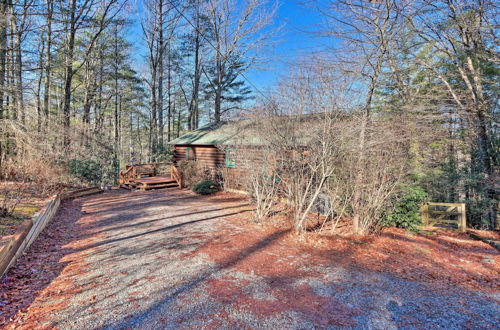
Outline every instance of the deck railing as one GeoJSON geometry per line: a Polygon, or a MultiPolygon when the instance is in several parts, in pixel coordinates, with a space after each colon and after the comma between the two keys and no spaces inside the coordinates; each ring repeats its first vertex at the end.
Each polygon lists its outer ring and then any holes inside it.
{"type": "Polygon", "coordinates": [[[172,163],[168,162],[159,162],[161,163],[137,164],[127,165],[124,171],[120,171],[119,176],[119,183],[122,185],[127,185],[133,183],[135,180],[144,176],[149,176],[164,175],[169,173],[172,163]]]}
{"type": "Polygon", "coordinates": [[[171,177],[176,181],[179,186],[180,189],[184,188],[183,187],[183,179],[182,174],[178,168],[174,165],[172,165],[171,168],[171,177]]]}

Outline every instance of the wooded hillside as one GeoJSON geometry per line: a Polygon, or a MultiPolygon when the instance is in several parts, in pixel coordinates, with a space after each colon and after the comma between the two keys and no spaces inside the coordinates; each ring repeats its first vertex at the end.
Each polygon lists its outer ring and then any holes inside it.
{"type": "MultiPolygon", "coordinates": [[[[392,208],[408,189],[422,188],[432,201],[467,202],[470,225],[492,227],[496,225],[499,195],[498,36],[498,5],[492,0],[393,0],[371,1],[359,0],[305,1],[302,8],[320,17],[320,24],[301,27],[304,34],[319,45],[288,62],[279,84],[265,90],[249,78],[248,72],[256,72],[271,61],[273,47],[280,42],[279,31],[291,29],[278,18],[279,4],[264,0],[146,0],[136,3],[125,0],[30,0],[4,1],[0,3],[0,173],[3,178],[44,182],[66,182],[72,178],[91,183],[116,183],[119,168],[126,163],[160,161],[172,157],[167,142],[203,124],[228,118],[285,116],[318,113],[335,114],[327,118],[344,118],[326,128],[345,130],[343,137],[355,144],[347,146],[348,160],[343,153],[329,154],[329,164],[345,162],[341,175],[334,171],[323,175],[353,182],[348,191],[351,208],[365,211],[352,213],[355,219],[363,218],[370,195],[397,165],[405,166],[396,181],[385,187],[391,194],[378,201],[377,208],[392,208]],[[355,121],[340,125],[347,116],[355,121]]],[[[268,129],[264,132],[272,142],[281,136],[279,130],[268,129]]],[[[287,136],[292,140],[301,131],[290,131],[287,136]]],[[[326,137],[341,138],[327,130],[326,137]]]]}
{"type": "Polygon", "coordinates": [[[0,159],[3,175],[31,175],[61,167],[94,182],[115,182],[120,164],[161,160],[169,157],[170,151],[164,144],[187,130],[196,128],[203,122],[218,120],[230,111],[235,111],[250,98],[250,90],[239,76],[259,60],[252,52],[262,48],[269,34],[260,33],[273,16],[273,10],[263,1],[251,1],[239,5],[231,1],[190,1],[146,0],[137,9],[135,3],[119,0],[96,1],[92,0],[48,1],[26,1],[14,2],[5,1],[1,4],[0,51],[0,159]]]}

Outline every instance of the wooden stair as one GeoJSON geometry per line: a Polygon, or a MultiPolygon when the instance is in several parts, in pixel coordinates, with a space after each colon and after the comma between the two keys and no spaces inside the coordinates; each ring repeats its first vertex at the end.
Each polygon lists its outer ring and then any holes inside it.
{"type": "Polygon", "coordinates": [[[165,188],[175,188],[179,187],[178,183],[170,176],[152,176],[150,177],[146,177],[135,180],[135,188],[141,190],[145,190],[165,188]]]}
{"type": "Polygon", "coordinates": [[[182,188],[182,176],[177,168],[171,164],[161,163],[153,163],[155,164],[150,164],[128,165],[125,171],[120,171],[120,187],[128,189],[134,189],[145,190],[165,188],[182,188]],[[169,166],[165,169],[166,165],[169,166]]]}

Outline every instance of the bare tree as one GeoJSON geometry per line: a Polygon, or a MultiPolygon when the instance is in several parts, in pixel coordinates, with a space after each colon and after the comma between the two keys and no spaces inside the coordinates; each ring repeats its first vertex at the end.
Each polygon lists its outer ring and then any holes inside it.
{"type": "Polygon", "coordinates": [[[361,118],[357,151],[358,158],[354,168],[356,174],[354,179],[356,187],[353,198],[353,207],[355,211],[353,216],[354,234],[362,234],[362,229],[360,228],[361,216],[365,203],[369,197],[365,193],[363,187],[364,177],[367,171],[365,166],[366,158],[365,154],[367,139],[367,132],[371,124],[375,91],[380,85],[380,79],[389,54],[390,41],[397,36],[399,25],[399,9],[395,1],[391,0],[372,2],[361,0],[342,0],[328,2],[327,7],[316,6],[328,20],[329,24],[327,29],[323,33],[340,38],[343,42],[344,57],[339,56],[344,63],[351,65],[350,71],[357,71],[359,75],[359,83],[363,84],[364,101],[360,105],[365,115],[361,118]]]}
{"type": "Polygon", "coordinates": [[[2,121],[2,125],[0,125],[0,165],[3,165],[4,158],[6,151],[4,146],[5,140],[3,127],[4,127],[3,121],[6,116],[5,99],[6,86],[6,82],[7,42],[7,14],[8,4],[6,0],[0,1],[0,120],[2,121]]]}
{"type": "Polygon", "coordinates": [[[49,109],[51,98],[50,100],[51,86],[52,64],[52,53],[53,35],[52,31],[54,8],[54,0],[46,0],[46,29],[45,34],[46,38],[45,47],[45,56],[44,89],[43,106],[43,110],[45,117],[45,129],[47,129],[49,121],[50,107],[49,109]]]}
{"type": "Polygon", "coordinates": [[[207,49],[207,45],[208,37],[206,36],[209,32],[207,26],[207,16],[204,12],[206,7],[206,1],[198,0],[193,0],[188,3],[188,9],[191,13],[192,18],[188,27],[191,31],[187,35],[187,43],[186,48],[188,48],[187,53],[191,55],[192,59],[192,67],[190,75],[191,77],[191,95],[188,101],[188,116],[187,120],[188,130],[190,130],[198,128],[200,116],[200,91],[202,87],[202,76],[204,61],[206,61],[206,56],[203,55],[207,49]]]}
{"type": "Polygon", "coordinates": [[[272,33],[264,30],[271,22],[276,10],[276,5],[271,5],[265,0],[247,0],[243,1],[225,0],[208,0],[208,13],[213,41],[211,43],[214,49],[211,74],[206,70],[210,86],[214,95],[214,122],[219,122],[224,113],[235,109],[230,101],[240,102],[245,99],[247,92],[243,90],[236,96],[231,96],[231,89],[243,87],[236,80],[250,68],[263,59],[259,55],[259,50],[267,46],[272,37],[272,33]],[[224,107],[223,101],[230,103],[224,107]]]}
{"type": "MultiPolygon", "coordinates": [[[[169,48],[171,40],[178,22],[179,16],[174,9],[179,4],[169,0],[153,0],[146,3],[147,15],[142,23],[143,32],[148,48],[148,53],[147,57],[148,61],[150,78],[148,82],[151,91],[150,100],[151,117],[150,144],[151,154],[154,160],[158,152],[163,150],[164,136],[164,83],[165,55],[170,56],[169,48]]],[[[170,72],[171,70],[170,61],[167,63],[169,72],[167,76],[170,80],[170,72]]],[[[167,91],[170,92],[170,87],[167,91]]]]}
{"type": "MultiPolygon", "coordinates": [[[[260,223],[264,221],[271,214],[279,199],[280,182],[281,180],[278,174],[278,167],[275,150],[268,145],[254,146],[250,146],[243,141],[231,146],[222,148],[237,165],[237,170],[223,171],[224,180],[233,184],[237,183],[241,185],[244,190],[248,192],[251,200],[254,206],[254,221],[260,223]]],[[[263,118],[258,117],[245,120],[255,122],[251,125],[260,125],[263,118]]],[[[261,133],[258,128],[257,132],[261,133]]]]}
{"type": "Polygon", "coordinates": [[[118,4],[118,0],[111,0],[97,4],[94,0],[86,0],[82,1],[74,0],[68,0],[68,6],[65,31],[65,53],[64,76],[64,94],[62,107],[64,127],[64,145],[69,146],[70,142],[69,135],[73,81],[74,75],[88,60],[97,39],[119,11],[121,7],[116,8],[118,4]],[[75,51],[75,39],[78,31],[89,25],[94,28],[81,63],[76,68],[74,67],[75,51]]]}

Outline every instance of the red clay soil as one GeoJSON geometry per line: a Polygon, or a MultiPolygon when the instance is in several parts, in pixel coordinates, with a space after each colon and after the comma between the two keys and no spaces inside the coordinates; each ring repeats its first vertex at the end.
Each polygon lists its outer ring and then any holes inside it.
{"type": "Polygon", "coordinates": [[[271,276],[274,271],[296,273],[298,269],[287,269],[291,264],[283,263],[278,267],[269,268],[260,266],[273,262],[280,263],[279,260],[269,261],[270,255],[284,253],[300,259],[301,254],[308,253],[308,263],[312,265],[332,263],[346,267],[354,267],[392,274],[399,277],[434,284],[455,286],[487,292],[498,292],[500,288],[500,253],[487,244],[473,239],[466,233],[442,230],[427,230],[417,233],[395,228],[386,228],[380,233],[363,237],[348,235],[324,235],[316,233],[307,233],[304,238],[297,237],[290,228],[286,228],[284,221],[273,221],[273,225],[253,224],[247,217],[232,218],[231,222],[239,226],[244,225],[247,230],[240,234],[236,234],[230,225],[222,236],[228,239],[210,242],[199,251],[210,255],[214,261],[224,264],[235,250],[247,251],[254,244],[272,236],[270,243],[246,258],[244,263],[238,263],[239,270],[256,274],[271,276]]]}

